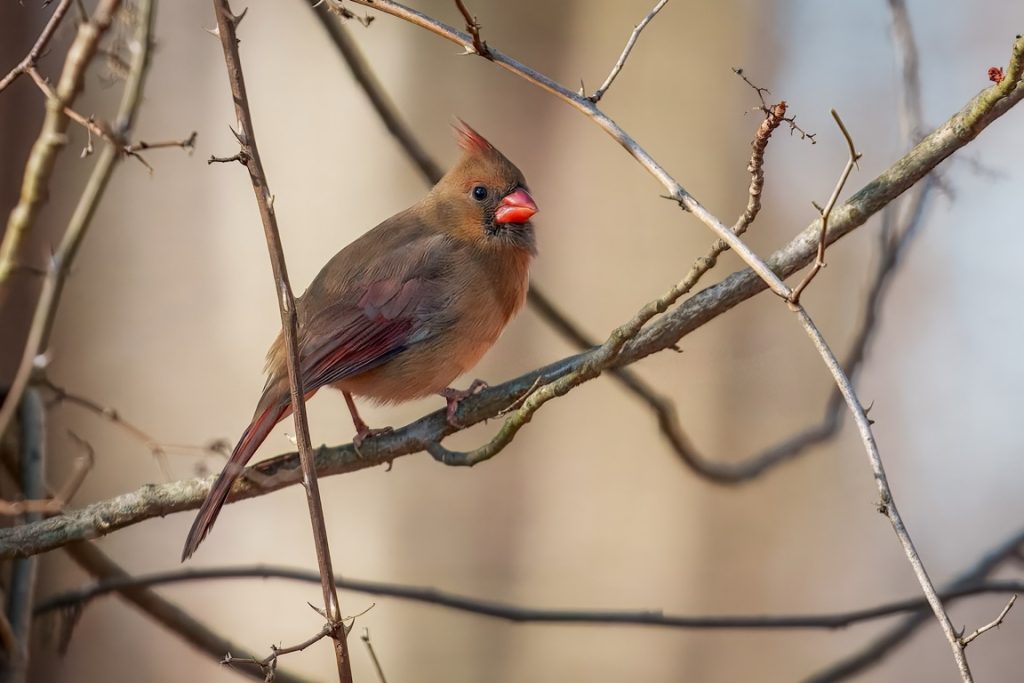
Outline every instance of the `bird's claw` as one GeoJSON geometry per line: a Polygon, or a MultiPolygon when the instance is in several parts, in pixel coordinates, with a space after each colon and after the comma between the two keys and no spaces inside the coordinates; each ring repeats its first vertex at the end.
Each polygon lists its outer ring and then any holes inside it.
{"type": "Polygon", "coordinates": [[[485,381],[478,379],[474,379],[468,388],[463,390],[448,387],[439,394],[447,400],[446,420],[451,426],[462,429],[466,426],[456,415],[457,410],[461,401],[468,397],[478,393],[489,386],[485,381]]]}
{"type": "Polygon", "coordinates": [[[352,443],[358,457],[362,460],[363,456],[361,449],[363,442],[368,438],[386,434],[393,432],[393,427],[375,428],[371,429],[364,424],[357,432],[353,438],[352,443]]]}

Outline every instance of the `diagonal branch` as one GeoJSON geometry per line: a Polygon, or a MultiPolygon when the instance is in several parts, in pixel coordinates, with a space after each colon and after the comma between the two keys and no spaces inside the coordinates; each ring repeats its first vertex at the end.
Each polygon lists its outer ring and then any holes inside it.
{"type": "MultiPolygon", "coordinates": [[[[879,664],[894,650],[929,621],[929,610],[923,609],[909,616],[873,641],[861,651],[807,678],[804,683],[835,683],[849,678],[879,664]]],[[[973,565],[962,573],[949,584],[943,593],[944,598],[975,586],[985,585],[985,579],[1006,561],[1018,556],[1024,543],[1024,529],[1019,531],[995,546],[973,565]]],[[[1013,586],[1006,586],[1014,593],[1013,586]]]]}
{"type": "MultiPolygon", "coordinates": [[[[957,150],[967,145],[987,126],[1024,98],[1024,86],[991,93],[1009,81],[1005,80],[971,99],[964,107],[837,208],[828,228],[827,241],[830,245],[860,227],[957,150]]],[[[213,476],[144,487],[37,523],[0,530],[0,559],[44,552],[77,540],[97,537],[151,518],[197,508],[212,485],[213,476]]],[[[702,290],[647,326],[635,339],[625,345],[612,367],[623,367],[652,354],[672,347],[688,334],[768,288],[751,269],[743,269],[702,290]]],[[[323,477],[387,464],[399,457],[416,452],[458,430],[447,424],[443,410],[431,413],[403,428],[363,445],[361,459],[350,445],[318,448],[316,454],[317,470],[323,477]]],[[[536,384],[547,383],[582,367],[593,356],[590,350],[566,358],[480,392],[460,405],[460,419],[468,426],[494,417],[536,384]]],[[[286,453],[246,468],[262,479],[258,485],[243,476],[235,485],[229,502],[254,497],[300,482],[297,454],[286,453]]],[[[788,277],[810,263],[815,256],[820,224],[816,221],[765,260],[781,277],[788,277]]],[[[1020,60],[1024,49],[1024,37],[1015,43],[1014,60],[1020,60]]]]}
{"type": "Polygon", "coordinates": [[[608,90],[623,67],[638,39],[641,32],[661,10],[667,4],[668,0],[659,0],[652,10],[634,28],[621,54],[603,83],[594,93],[586,98],[596,105],[608,90]]]}
{"type": "Polygon", "coordinates": [[[37,40],[24,59],[7,73],[0,81],[0,94],[20,76],[34,66],[53,37],[60,23],[70,7],[72,0],[61,0],[54,11],[37,40]]]}
{"type": "Polygon", "coordinates": [[[330,624],[339,679],[343,683],[352,683],[352,674],[345,627],[343,623],[335,584],[327,534],[308,428],[298,349],[295,301],[290,285],[273,203],[257,146],[239,54],[236,28],[244,14],[236,16],[231,12],[228,0],[213,0],[219,36],[222,45],[239,128],[237,135],[245,165],[249,173],[260,213],[279,297],[278,301],[285,345],[292,408],[303,477],[324,597],[325,617],[330,624]]]}
{"type": "MultiPolygon", "coordinates": [[[[242,646],[217,634],[176,605],[157,594],[149,585],[132,585],[131,576],[92,543],[75,543],[65,547],[66,552],[85,571],[97,580],[99,585],[117,586],[108,592],[116,592],[121,598],[182,639],[187,643],[217,661],[223,660],[225,653],[245,651],[242,646]]],[[[57,609],[70,613],[67,618],[72,618],[84,608],[84,604],[71,602],[57,603],[47,601],[37,606],[36,615],[57,609]]],[[[308,680],[285,671],[277,670],[275,683],[309,683],[308,680]]],[[[263,681],[264,675],[256,668],[238,670],[256,680],[263,681]]],[[[319,581],[318,575],[313,575],[313,582],[319,581]]]]}
{"type": "Polygon", "coordinates": [[[115,14],[120,5],[120,0],[100,0],[94,13],[80,24],[75,38],[68,52],[62,72],[55,90],[57,97],[47,99],[45,116],[42,128],[32,148],[25,170],[19,201],[9,216],[0,247],[0,294],[5,288],[6,282],[17,266],[25,237],[31,229],[47,197],[49,183],[59,151],[66,145],[66,132],[70,121],[63,108],[70,105],[82,90],[86,70],[97,50],[101,38],[111,26],[115,14]]]}

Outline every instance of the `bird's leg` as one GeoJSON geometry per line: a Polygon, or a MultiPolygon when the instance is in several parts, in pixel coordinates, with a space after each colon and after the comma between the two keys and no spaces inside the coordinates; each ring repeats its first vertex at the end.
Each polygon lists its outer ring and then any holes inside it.
{"type": "Polygon", "coordinates": [[[353,445],[358,455],[362,455],[360,449],[362,444],[366,438],[389,433],[393,431],[392,427],[372,429],[363,421],[359,415],[352,396],[350,392],[342,391],[343,395],[347,404],[350,413],[357,433],[353,438],[353,445]]]}
{"type": "Polygon", "coordinates": [[[440,395],[446,399],[447,405],[446,418],[449,424],[454,427],[461,428],[465,426],[456,416],[456,412],[460,402],[466,398],[475,394],[489,386],[485,381],[475,378],[467,389],[461,390],[449,387],[440,392],[440,395]]]}

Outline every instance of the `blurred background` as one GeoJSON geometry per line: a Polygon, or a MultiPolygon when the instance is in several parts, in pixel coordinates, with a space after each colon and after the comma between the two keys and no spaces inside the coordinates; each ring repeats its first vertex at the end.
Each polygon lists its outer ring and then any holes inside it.
{"type": "MultiPolygon", "coordinates": [[[[919,588],[888,523],[875,510],[876,486],[854,429],[749,483],[723,487],[695,476],[662,441],[652,414],[610,378],[601,378],[546,406],[501,456],[471,470],[444,468],[424,454],[321,482],[336,571],[346,576],[434,587],[480,598],[538,607],[645,609],[688,614],[774,614],[842,611],[918,594],[919,588]]],[[[174,149],[146,153],[153,172],[129,158],[118,168],[68,282],[50,350],[52,381],[120,412],[163,444],[196,445],[239,436],[259,395],[264,352],[280,325],[266,249],[247,173],[237,166],[207,165],[208,156],[234,154],[234,114],[210,4],[165,2],[158,7],[155,53],[134,137],[149,141],[200,135],[193,155],[174,149]]],[[[1014,110],[941,168],[942,188],[888,293],[867,364],[858,379],[901,510],[934,581],[945,584],[1018,529],[1024,508],[1018,427],[1024,376],[1019,264],[1009,256],[1024,247],[1015,189],[1023,183],[1021,112],[1014,110]]],[[[846,197],[901,155],[897,73],[887,2],[671,1],[646,30],[602,106],[715,214],[729,224],[747,202],[749,143],[760,120],[755,93],[729,70],[740,66],[817,136],[815,146],[781,129],[769,146],[764,207],[747,240],[762,255],[782,245],[816,216],[811,201],[825,202],[848,153],[827,111],[839,110],[864,155],[846,197]]],[[[457,157],[448,122],[459,115],[523,168],[540,208],[534,281],[597,339],[680,278],[713,240],[704,227],[658,196],[662,189],[599,128],[550,95],[424,31],[382,14],[368,27],[346,23],[412,129],[442,166],[457,157]]],[[[274,195],[293,285],[300,292],[330,254],[425,192],[419,174],[380,122],[311,10],[298,1],[252,4],[241,28],[241,52],[259,144],[274,195]]],[[[799,681],[860,649],[899,618],[832,631],[692,631],[642,627],[518,625],[430,606],[344,592],[342,608],[370,631],[389,681],[799,681]]],[[[713,461],[737,461],[821,419],[832,380],[798,325],[774,297],[761,295],[682,340],[683,354],[659,353],[633,368],[672,400],[692,442],[713,461]]],[[[50,620],[35,625],[31,681],[236,681],[242,676],[189,647],[115,596],[88,605],[63,656],[58,655],[50,620]]],[[[470,4],[490,44],[569,86],[599,86],[650,2],[477,2],[470,4]]],[[[1003,0],[934,5],[918,0],[908,4],[921,58],[924,121],[930,131],[987,84],[987,67],[1006,64],[1013,35],[1024,27],[1024,4],[1003,0]]],[[[254,655],[303,640],[323,625],[306,603],[322,600],[317,585],[250,580],[180,584],[159,592],[254,655]]],[[[303,491],[294,487],[228,507],[190,567],[266,564],[316,568],[303,491]]],[[[167,479],[150,450],[123,430],[64,403],[50,412],[50,480],[62,482],[77,451],[68,428],[93,444],[98,460],[74,502],[78,506],[167,479]]],[[[849,347],[877,261],[878,216],[835,246],[804,301],[840,355],[849,347]]],[[[43,98],[26,77],[0,95],[0,215],[8,216],[43,112],[43,98]]],[[[496,384],[574,351],[528,307],[473,374],[496,384]]],[[[141,523],[96,541],[132,574],[175,569],[192,513],[141,523]]],[[[959,680],[938,624],[931,619],[905,644],[858,681],[959,680]]],[[[41,264],[61,233],[93,161],[78,159],[86,135],[74,124],[31,248],[41,264]]],[[[1004,624],[967,650],[978,681],[1019,678],[1024,616],[1013,610],[1004,624]]],[[[50,14],[32,1],[0,5],[0,72],[18,63],[50,14]]],[[[38,282],[23,274],[0,310],[0,382],[10,381],[38,282]]],[[[322,392],[308,405],[314,445],[347,443],[353,431],[340,394],[322,392]]],[[[121,88],[101,63],[89,73],[77,111],[110,119],[121,88]]],[[[61,551],[43,556],[38,594],[46,595],[90,581],[61,551]]],[[[335,680],[331,648],[323,642],[280,663],[311,680],[335,680]]],[[[986,596],[953,605],[953,623],[971,630],[995,618],[1006,596],[986,596]]],[[[181,479],[222,467],[217,455],[169,447],[168,475],[181,479]]],[[[401,425],[441,406],[440,399],[362,412],[370,425],[401,425]]],[[[67,20],[42,66],[54,77],[73,33],[67,20]]],[[[454,2],[417,0],[415,7],[461,28],[454,2]]],[[[498,428],[494,421],[452,437],[449,447],[478,446],[498,428]]],[[[368,654],[356,637],[351,643],[357,681],[376,680],[368,654]]],[[[282,423],[256,457],[293,449],[282,423]]],[[[702,284],[711,284],[741,265],[729,254],[702,284]]]]}

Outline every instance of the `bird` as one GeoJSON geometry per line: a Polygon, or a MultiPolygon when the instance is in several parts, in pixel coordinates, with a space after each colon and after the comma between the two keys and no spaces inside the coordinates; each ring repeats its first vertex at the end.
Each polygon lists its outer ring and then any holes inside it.
{"type": "MultiPolygon", "coordinates": [[[[451,383],[473,367],[493,344],[526,300],[530,265],[537,252],[532,218],[538,209],[521,171],[480,134],[458,118],[452,125],[461,153],[459,159],[422,199],[376,226],[332,256],[295,303],[299,368],[306,402],[325,385],[342,391],[356,431],[353,443],[358,450],[365,439],[391,430],[369,428],[359,415],[354,396],[382,404],[392,404],[439,394],[447,400],[447,418],[455,427],[457,403],[486,384],[475,379],[467,390],[451,389],[451,383]]],[[[283,331],[279,333],[266,355],[266,382],[252,418],[198,511],[183,548],[182,562],[191,557],[212,528],[239,474],[277,423],[292,413],[283,331]]]]}

